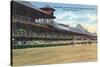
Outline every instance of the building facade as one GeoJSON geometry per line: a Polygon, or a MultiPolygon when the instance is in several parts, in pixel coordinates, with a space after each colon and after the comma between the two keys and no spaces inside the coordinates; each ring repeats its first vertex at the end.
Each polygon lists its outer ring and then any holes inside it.
{"type": "MultiPolygon", "coordinates": [[[[69,30],[57,29],[59,28],[55,27],[54,23],[55,23],[54,19],[56,18],[54,15],[54,11],[56,10],[52,8],[47,5],[45,7],[41,8],[36,8],[30,5],[27,4],[29,3],[23,3],[15,1],[12,1],[11,6],[12,4],[11,8],[11,12],[12,14],[11,19],[12,17],[11,22],[11,33],[12,48],[19,48],[20,45],[20,48],[25,47],[36,47],[49,46],[66,45],[71,45],[77,43],[87,43],[96,42],[97,38],[97,36],[96,35],[92,35],[88,33],[83,33],[79,31],[76,30],[78,29],[74,29],[68,26],[67,27],[71,29],[69,30]],[[75,30],[77,31],[72,31],[75,30]]],[[[59,26],[64,26],[62,25],[61,25],[59,26]]]]}

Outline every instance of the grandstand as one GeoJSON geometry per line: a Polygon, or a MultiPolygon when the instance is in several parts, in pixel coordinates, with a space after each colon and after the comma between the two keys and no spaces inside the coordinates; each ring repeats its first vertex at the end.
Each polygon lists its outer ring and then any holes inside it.
{"type": "Polygon", "coordinates": [[[56,10],[47,5],[46,6],[41,8],[37,8],[31,5],[30,3],[22,1],[12,1],[12,7],[11,5],[12,12],[11,10],[12,14],[12,17],[11,15],[12,20],[11,25],[12,27],[11,32],[12,36],[11,34],[12,44],[12,48],[16,48],[20,46],[21,46],[22,49],[23,45],[25,48],[26,46],[29,47],[50,46],[55,46],[59,45],[57,46],[64,45],[71,45],[77,43],[89,43],[96,42],[97,40],[97,35],[95,34],[93,34],[85,30],[80,24],[75,28],[68,25],[60,24],[59,24],[53,20],[57,17],[54,16],[54,11],[56,10]]]}

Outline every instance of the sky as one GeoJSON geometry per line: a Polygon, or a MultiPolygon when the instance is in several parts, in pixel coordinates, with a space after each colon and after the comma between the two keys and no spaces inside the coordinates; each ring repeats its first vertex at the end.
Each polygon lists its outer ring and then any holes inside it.
{"type": "Polygon", "coordinates": [[[97,6],[95,5],[86,5],[74,4],[70,4],[56,3],[41,2],[30,2],[33,6],[38,8],[45,7],[47,5],[48,5],[53,8],[55,9],[54,16],[57,18],[53,20],[56,21],[58,23],[60,23],[68,25],[74,27],[78,24],[80,24],[86,29],[90,32],[95,33],[93,32],[97,32],[97,6]]]}

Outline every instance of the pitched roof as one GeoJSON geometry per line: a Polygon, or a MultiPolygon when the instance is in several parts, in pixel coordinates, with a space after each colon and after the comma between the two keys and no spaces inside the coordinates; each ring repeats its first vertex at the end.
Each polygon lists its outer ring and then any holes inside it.
{"type": "Polygon", "coordinates": [[[14,1],[24,5],[32,8],[44,13],[49,14],[47,12],[40,9],[32,5],[30,2],[26,1],[14,1]]]}
{"type": "Polygon", "coordinates": [[[89,30],[85,30],[79,23],[76,27],[73,27],[65,25],[66,26],[59,24],[54,24],[53,26],[58,29],[68,31],[74,32],[87,35],[91,35],[94,36],[95,35],[96,37],[96,34],[94,34],[87,31],[89,30]]]}

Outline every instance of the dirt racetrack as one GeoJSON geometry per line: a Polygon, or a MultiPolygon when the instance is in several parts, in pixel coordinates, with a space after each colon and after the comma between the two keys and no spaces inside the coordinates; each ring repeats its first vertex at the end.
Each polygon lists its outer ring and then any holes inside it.
{"type": "Polygon", "coordinates": [[[96,44],[86,45],[82,45],[78,44],[80,45],[72,45],[62,46],[50,47],[38,48],[34,48],[18,49],[12,49],[12,56],[13,54],[12,61],[14,66],[17,65],[31,65],[46,64],[56,64],[60,63],[79,62],[92,61],[96,61],[97,58],[96,53],[97,53],[96,50],[96,44]]]}

